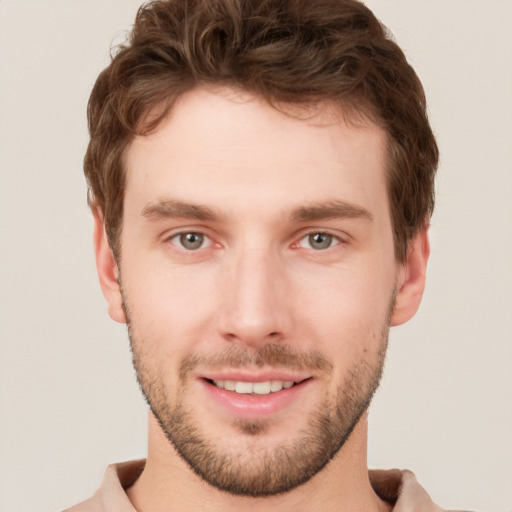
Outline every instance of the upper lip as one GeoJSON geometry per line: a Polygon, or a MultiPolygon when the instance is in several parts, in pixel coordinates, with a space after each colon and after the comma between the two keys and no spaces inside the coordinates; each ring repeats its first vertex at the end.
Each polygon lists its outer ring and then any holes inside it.
{"type": "Polygon", "coordinates": [[[219,371],[205,372],[199,375],[200,378],[215,381],[223,380],[224,381],[251,382],[256,383],[270,381],[292,381],[297,383],[312,377],[310,375],[302,373],[283,370],[271,370],[260,372],[237,370],[223,370],[219,371]]]}

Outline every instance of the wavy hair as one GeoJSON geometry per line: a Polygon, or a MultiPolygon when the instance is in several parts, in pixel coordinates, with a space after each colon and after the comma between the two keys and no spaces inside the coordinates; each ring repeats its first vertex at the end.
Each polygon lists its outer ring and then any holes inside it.
{"type": "Polygon", "coordinates": [[[438,162],[438,148],[427,117],[425,96],[421,82],[388,31],[365,5],[355,0],[156,0],[143,5],[139,10],[127,42],[116,49],[109,66],[101,72],[93,88],[88,105],[88,121],[90,140],[84,161],[84,169],[88,184],[88,200],[91,207],[102,211],[109,242],[115,255],[119,256],[119,236],[122,225],[125,174],[122,157],[127,146],[135,135],[146,134],[156,129],[181,94],[200,85],[226,85],[263,97],[272,105],[307,105],[327,101],[337,103],[351,114],[362,114],[386,130],[388,144],[387,181],[397,260],[405,261],[408,243],[413,236],[428,224],[434,207],[434,178],[438,162]]]}

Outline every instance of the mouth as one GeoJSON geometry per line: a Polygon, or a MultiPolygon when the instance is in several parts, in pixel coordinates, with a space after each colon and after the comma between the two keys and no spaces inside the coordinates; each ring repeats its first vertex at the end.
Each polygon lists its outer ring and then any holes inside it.
{"type": "Polygon", "coordinates": [[[222,380],[204,379],[210,384],[220,389],[246,395],[267,395],[272,393],[276,393],[284,389],[288,389],[295,386],[307,379],[297,382],[289,380],[271,380],[260,382],[237,381],[231,380],[222,380]]]}
{"type": "Polygon", "coordinates": [[[210,399],[207,404],[216,414],[218,410],[227,412],[229,417],[249,419],[260,419],[267,418],[294,405],[298,407],[301,400],[312,386],[315,377],[308,375],[300,375],[296,373],[277,371],[268,371],[258,375],[242,371],[228,371],[221,374],[202,375],[198,380],[202,384],[202,388],[210,399]]]}

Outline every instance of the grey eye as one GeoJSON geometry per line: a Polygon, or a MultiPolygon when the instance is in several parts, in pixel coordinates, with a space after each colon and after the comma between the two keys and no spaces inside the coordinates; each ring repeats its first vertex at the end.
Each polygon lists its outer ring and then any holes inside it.
{"type": "Polygon", "coordinates": [[[314,233],[307,236],[307,240],[308,244],[312,249],[319,250],[327,249],[332,246],[334,237],[332,235],[324,233],[314,233]]]}
{"type": "Polygon", "coordinates": [[[191,233],[183,233],[179,235],[179,242],[182,247],[188,250],[195,250],[199,249],[204,246],[205,240],[205,236],[200,233],[189,232],[191,233]]]}

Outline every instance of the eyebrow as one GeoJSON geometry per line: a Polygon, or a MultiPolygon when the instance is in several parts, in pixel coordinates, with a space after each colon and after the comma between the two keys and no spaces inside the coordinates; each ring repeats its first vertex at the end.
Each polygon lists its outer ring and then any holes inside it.
{"type": "Polygon", "coordinates": [[[292,215],[292,220],[299,222],[315,221],[320,220],[340,218],[361,219],[371,221],[373,218],[372,214],[365,208],[347,202],[336,200],[325,202],[302,207],[294,211],[292,215]]]}
{"type": "MultiPolygon", "coordinates": [[[[301,207],[292,212],[291,217],[292,221],[297,222],[304,222],[338,218],[363,219],[371,221],[373,218],[371,213],[365,208],[344,201],[332,200],[332,201],[317,203],[301,207]]],[[[142,212],[142,216],[148,219],[155,220],[167,218],[178,218],[191,219],[201,221],[215,221],[219,219],[219,215],[213,210],[206,206],[175,200],[161,200],[153,204],[150,204],[143,208],[142,212]]]]}
{"type": "Polygon", "coordinates": [[[177,218],[192,219],[200,221],[214,221],[218,219],[218,215],[211,209],[205,206],[174,200],[162,200],[152,204],[150,204],[143,208],[142,212],[142,216],[148,219],[155,220],[166,218],[177,218]]]}

